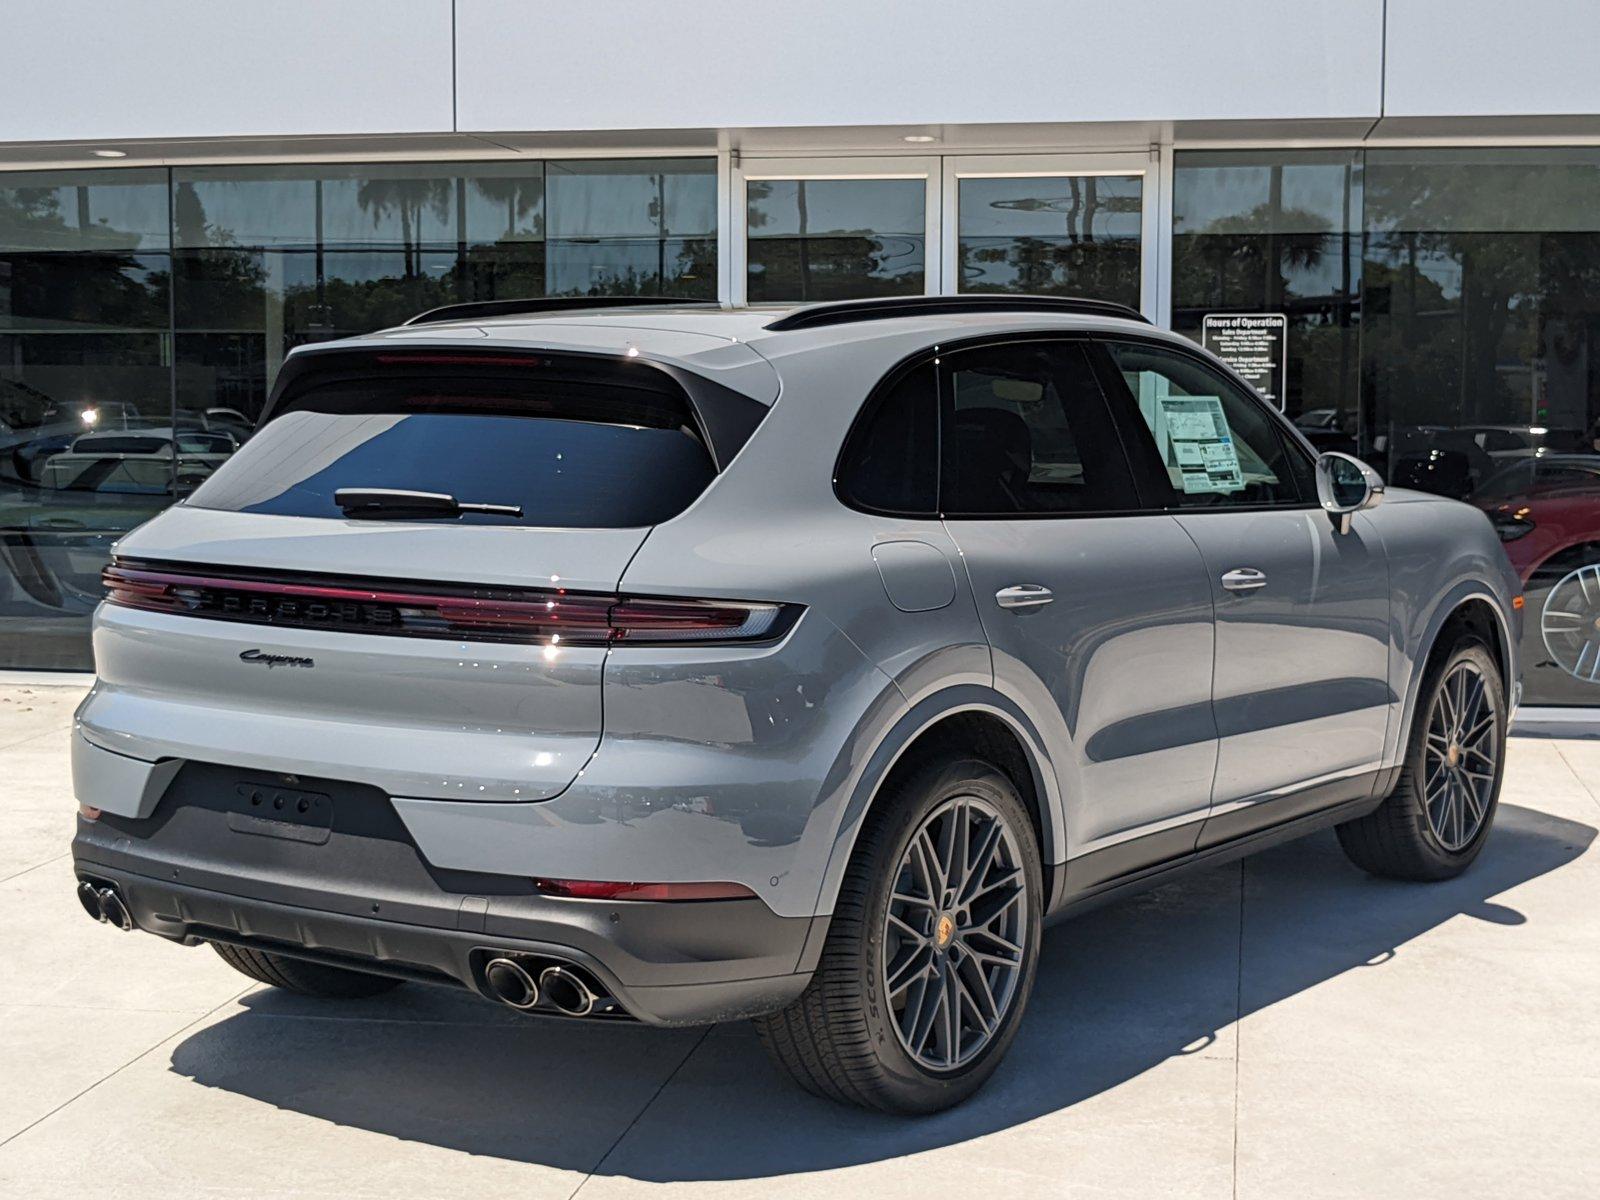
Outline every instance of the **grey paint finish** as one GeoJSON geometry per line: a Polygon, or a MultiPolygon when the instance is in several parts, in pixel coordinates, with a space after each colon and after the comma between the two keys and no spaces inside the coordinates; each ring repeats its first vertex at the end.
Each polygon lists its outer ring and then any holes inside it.
{"type": "Polygon", "coordinates": [[[546,803],[497,804],[398,797],[394,805],[429,861],[440,867],[562,878],[741,882],[783,916],[812,916],[842,811],[871,749],[862,743],[904,711],[904,701],[887,677],[819,614],[809,612],[780,648],[758,651],[659,648],[613,653],[606,667],[606,734],[599,751],[562,795],[546,803]]]}
{"type": "Polygon", "coordinates": [[[1209,806],[1217,752],[1216,731],[1211,709],[1212,602],[1199,553],[1172,516],[950,521],[947,526],[961,549],[994,654],[995,687],[1032,715],[1053,747],[1056,777],[1062,794],[1072,798],[1064,818],[1070,853],[1084,852],[1122,837],[1203,818],[1209,806]],[[1036,609],[1005,609],[994,599],[998,590],[1021,583],[1043,584],[1056,595],[1052,604],[1036,609]]]}
{"type": "Polygon", "coordinates": [[[956,595],[956,576],[943,552],[925,542],[909,540],[879,542],[871,551],[890,601],[902,612],[915,613],[943,608],[954,600],[956,595]]]}
{"type": "Polygon", "coordinates": [[[1213,702],[1220,741],[1213,801],[1219,808],[1290,789],[1330,776],[1372,769],[1381,761],[1391,698],[1388,682],[1389,585],[1386,557],[1367,513],[1356,520],[1349,534],[1339,534],[1325,512],[1299,508],[1275,511],[1186,513],[1176,518],[1201,551],[1215,604],[1216,650],[1213,702]],[[1228,591],[1222,576],[1240,567],[1264,574],[1262,586],[1246,591],[1228,591]]]}
{"type": "Polygon", "coordinates": [[[1018,740],[1040,799],[1045,861],[1054,864],[1116,845],[1137,859],[1141,837],[1191,849],[1206,817],[1341,773],[1391,767],[1427,648],[1454,604],[1482,596],[1508,621],[1517,583],[1484,516],[1457,503],[1398,492],[1340,535],[1320,510],[945,521],[857,513],[835,498],[831,469],[870,387],[896,364],[958,338],[1028,332],[1155,331],[1124,322],[1052,315],[921,316],[772,334],[752,312],[657,311],[403,331],[363,340],[376,346],[488,330],[479,344],[589,349],[697,371],[775,404],[751,440],[684,514],[646,531],[505,530],[357,524],[176,508],[124,540],[121,554],[229,566],[532,586],[549,584],[634,593],[802,604],[802,619],[775,645],[564,648],[424,641],[222,623],[103,607],[95,637],[103,677],[82,708],[82,735],[138,764],[108,786],[143,792],[158,759],[190,758],[370,783],[386,791],[427,860],[436,866],[518,876],[744,883],[782,917],[825,915],[879,784],[901,755],[942,718],[966,712],[993,717],[1018,740]],[[237,661],[246,647],[317,658],[316,671],[265,671],[237,661]],[[1049,606],[1005,609],[994,595],[1018,583],[1051,588],[1049,606]],[[1264,571],[1267,586],[1241,594],[1221,587],[1220,574],[1244,565],[1264,571]]]}

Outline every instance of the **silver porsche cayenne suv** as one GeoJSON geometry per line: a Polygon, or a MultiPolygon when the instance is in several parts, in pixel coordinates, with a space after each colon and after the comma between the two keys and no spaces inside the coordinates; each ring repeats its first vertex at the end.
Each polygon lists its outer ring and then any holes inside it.
{"type": "Polygon", "coordinates": [[[79,900],[98,919],[214,950],[253,980],[321,997],[367,996],[408,980],[456,986],[549,1018],[684,1025],[752,1018],[776,1062],[812,1093],[878,1109],[927,1113],[979,1089],[1014,1040],[1035,976],[1042,926],[1075,910],[1329,826],[1360,869],[1412,881],[1453,877],[1480,854],[1495,814],[1517,669],[1519,585],[1484,514],[1464,504],[1389,488],[1355,458],[1321,455],[1218,360],[1117,305],[997,295],[869,301],[766,311],[638,302],[491,302],[426,313],[398,329],[294,351],[249,442],[190,495],[117,545],[92,635],[99,679],[78,712],[73,748],[79,900]]]}

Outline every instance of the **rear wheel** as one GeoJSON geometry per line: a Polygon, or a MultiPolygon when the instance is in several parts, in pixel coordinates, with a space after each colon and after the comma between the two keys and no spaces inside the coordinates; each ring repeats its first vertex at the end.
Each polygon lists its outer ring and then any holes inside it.
{"type": "Polygon", "coordinates": [[[1339,826],[1336,833],[1345,852],[1356,864],[1374,875],[1407,880],[1430,881],[1451,878],[1467,868],[1481,851],[1495,816],[1503,773],[1506,738],[1505,694],[1500,671],[1488,649],[1475,638],[1464,638],[1430,664],[1423,681],[1400,778],[1392,794],[1372,813],[1339,826]]]}
{"type": "Polygon", "coordinates": [[[1042,867],[1031,821],[1010,779],[984,762],[969,759],[931,764],[910,774],[876,801],[846,873],[819,966],[805,992],[787,1010],[755,1021],[761,1038],[775,1061],[807,1090],[830,1099],[888,1111],[925,1113],[956,1105],[982,1087],[1010,1045],[1034,978],[1041,922],[1042,867]]]}
{"type": "Polygon", "coordinates": [[[225,962],[253,980],[301,995],[332,999],[353,999],[378,995],[395,987],[401,981],[391,977],[350,970],[302,960],[278,954],[220,943],[211,943],[212,947],[225,962]]]}

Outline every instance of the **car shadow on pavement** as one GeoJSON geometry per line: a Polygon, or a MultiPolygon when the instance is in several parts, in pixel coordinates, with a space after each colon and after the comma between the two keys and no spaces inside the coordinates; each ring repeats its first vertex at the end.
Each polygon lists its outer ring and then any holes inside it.
{"type": "Polygon", "coordinates": [[[458,992],[412,985],[377,999],[336,1006],[260,990],[246,998],[246,1010],[203,1029],[174,1048],[171,1069],[206,1085],[338,1124],[479,1155],[651,1181],[754,1179],[876,1161],[967,1141],[1086,1101],[1176,1056],[1232,1057],[1234,1021],[1351,970],[1383,970],[1415,938],[1462,914],[1516,930],[1526,918],[1495,898],[1580,856],[1596,836],[1595,828],[1507,803],[1479,863],[1457,880],[1428,886],[1371,880],[1347,863],[1329,832],[1232,864],[1079,917],[1047,932],[1039,977],[1024,1022],[1006,1061],[984,1092],[956,1110],[917,1120],[864,1113],[808,1097],[769,1066],[748,1024],[720,1027],[709,1033],[526,1018],[458,992]]]}

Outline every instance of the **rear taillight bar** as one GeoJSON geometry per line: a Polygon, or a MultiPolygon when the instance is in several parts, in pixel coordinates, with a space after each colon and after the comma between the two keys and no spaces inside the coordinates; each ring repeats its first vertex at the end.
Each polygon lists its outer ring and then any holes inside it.
{"type": "Polygon", "coordinates": [[[573,899],[651,901],[699,901],[755,898],[755,893],[746,885],[729,882],[684,882],[676,883],[599,881],[540,878],[534,880],[537,890],[543,894],[573,899]]]}
{"type": "Polygon", "coordinates": [[[474,588],[446,591],[352,580],[263,578],[114,562],[101,573],[108,603],[128,608],[245,623],[398,636],[579,646],[743,643],[770,640],[785,632],[799,612],[797,606],[743,601],[629,597],[573,591],[560,588],[529,590],[474,588]]]}

